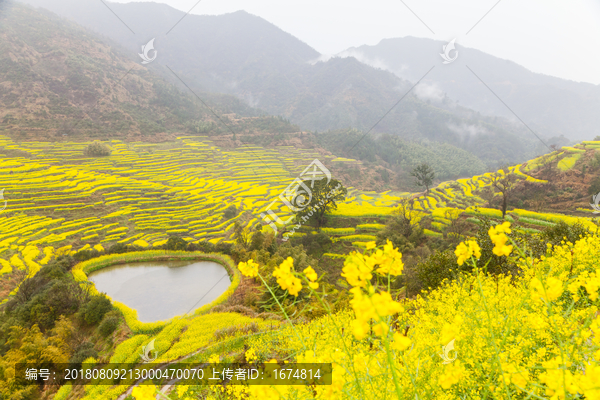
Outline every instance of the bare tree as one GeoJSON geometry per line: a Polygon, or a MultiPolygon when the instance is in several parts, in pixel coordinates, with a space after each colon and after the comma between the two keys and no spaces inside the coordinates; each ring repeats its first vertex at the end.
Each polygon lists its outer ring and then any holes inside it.
{"type": "Polygon", "coordinates": [[[398,204],[398,208],[393,210],[392,214],[398,216],[402,224],[406,229],[403,233],[408,237],[412,232],[412,228],[417,221],[420,216],[419,211],[414,209],[414,199],[402,199],[398,204]]]}

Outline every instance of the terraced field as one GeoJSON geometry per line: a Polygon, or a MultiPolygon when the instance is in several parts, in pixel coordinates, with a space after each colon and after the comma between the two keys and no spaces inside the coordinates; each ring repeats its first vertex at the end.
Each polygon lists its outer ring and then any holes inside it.
{"type": "MultiPolygon", "coordinates": [[[[82,157],[87,143],[54,143],[26,142],[18,144],[0,135],[0,151],[20,156],[3,157],[0,163],[0,185],[7,203],[0,224],[0,254],[2,258],[2,273],[8,273],[13,268],[23,268],[23,262],[33,258],[27,255],[33,246],[43,248],[46,255],[66,246],[72,252],[87,246],[133,243],[150,246],[161,244],[172,233],[184,234],[187,241],[209,240],[214,243],[229,239],[233,223],[243,215],[224,222],[221,214],[231,203],[255,216],[248,224],[257,223],[261,211],[319,154],[287,146],[269,150],[256,147],[245,147],[233,150],[220,149],[205,137],[180,137],[176,142],[161,144],[110,142],[112,156],[100,158],[82,157]]],[[[288,210],[280,204],[273,209],[283,216],[288,210]]]]}
{"type": "MultiPolygon", "coordinates": [[[[57,252],[74,252],[85,247],[104,248],[115,243],[134,243],[144,248],[164,244],[169,234],[180,234],[188,241],[208,240],[213,243],[230,241],[234,222],[243,218],[244,212],[229,220],[223,220],[223,212],[231,203],[254,216],[244,224],[251,225],[261,220],[260,215],[301,171],[317,157],[324,163],[359,163],[354,160],[320,156],[315,152],[290,146],[282,146],[269,149],[245,146],[234,149],[222,149],[205,136],[180,137],[174,142],[159,144],[114,141],[106,143],[113,149],[111,156],[95,158],[83,157],[83,151],[88,143],[64,142],[57,143],[26,142],[18,143],[0,135],[0,151],[13,156],[4,157],[0,163],[0,188],[4,188],[6,207],[0,220],[0,274],[10,273],[14,269],[28,269],[32,275],[57,252]]],[[[442,214],[450,210],[464,210],[473,215],[480,213],[496,216],[499,211],[480,209],[484,201],[472,192],[491,185],[491,173],[486,173],[472,178],[442,183],[425,195],[412,195],[407,192],[366,192],[349,187],[347,199],[333,213],[333,217],[368,219],[385,218],[401,200],[411,197],[417,210],[435,216],[434,229],[425,233],[438,236],[449,222],[442,214]]],[[[587,150],[600,148],[600,141],[583,143],[511,168],[512,172],[529,181],[543,182],[526,174],[547,162],[557,162],[561,170],[568,168],[587,150]]],[[[508,215],[542,227],[562,219],[573,222],[573,218],[557,215],[533,216],[516,209],[508,215]]],[[[345,227],[344,231],[328,233],[361,247],[366,232],[354,232],[354,227],[345,227]]],[[[270,208],[284,221],[292,215],[289,210],[279,201],[270,208]]],[[[378,231],[371,226],[370,236],[378,231]]]]}
{"type": "MultiPolygon", "coordinates": [[[[0,161],[0,184],[7,205],[0,218],[0,275],[10,275],[15,270],[26,270],[31,277],[54,257],[92,247],[100,251],[116,243],[131,243],[151,249],[164,243],[170,234],[180,234],[188,241],[231,242],[234,221],[242,221],[247,227],[261,221],[260,214],[270,207],[284,221],[293,214],[281,202],[271,203],[316,157],[326,165],[334,162],[355,165],[359,161],[322,156],[312,151],[285,146],[266,149],[261,147],[221,148],[207,137],[180,137],[176,141],[162,144],[111,142],[112,155],[93,159],[82,155],[87,143],[52,143],[30,142],[17,143],[0,135],[0,152],[8,155],[0,161]],[[241,212],[234,218],[225,220],[222,214],[233,203],[241,212]]],[[[324,253],[329,260],[342,260],[349,249],[364,248],[384,226],[383,222],[402,200],[411,199],[417,212],[433,217],[432,229],[425,229],[425,235],[442,236],[454,219],[463,214],[476,223],[475,215],[501,218],[500,210],[481,207],[486,202],[473,192],[491,185],[491,173],[482,175],[439,184],[426,195],[403,192],[368,192],[348,187],[348,197],[333,213],[332,225],[322,229],[335,243],[343,242],[340,253],[324,253]]],[[[199,314],[144,325],[138,321],[134,311],[118,304],[133,335],[118,345],[110,361],[135,361],[146,342],[154,339],[164,362],[186,361],[199,362],[212,354],[238,354],[249,332],[265,332],[277,330],[281,323],[277,320],[243,316],[235,313],[199,314]],[[238,328],[230,332],[230,325],[238,328]]],[[[551,161],[563,172],[573,167],[587,150],[597,151],[600,142],[585,142],[580,145],[512,167],[511,171],[525,180],[543,182],[527,174],[551,161]]],[[[581,222],[595,230],[593,219],[512,209],[505,218],[520,225],[514,228],[532,233],[562,221],[569,223],[581,222]]],[[[128,385],[117,387],[89,387],[81,394],[86,398],[114,398],[128,390],[128,385]]],[[[76,280],[85,280],[86,263],[72,269],[76,280]]],[[[57,399],[66,398],[73,388],[65,385],[57,395],[57,399]]],[[[308,235],[314,232],[310,226],[303,226],[296,236],[308,235]]]]}

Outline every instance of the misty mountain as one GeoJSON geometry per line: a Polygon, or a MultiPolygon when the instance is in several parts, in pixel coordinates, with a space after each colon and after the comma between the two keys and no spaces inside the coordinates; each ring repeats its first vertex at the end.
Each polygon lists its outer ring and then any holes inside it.
{"type": "Polygon", "coordinates": [[[187,15],[168,6],[154,3],[134,3],[122,4],[84,0],[25,0],[30,4],[46,8],[97,32],[127,51],[132,61],[140,62],[141,47],[154,38],[157,60],[144,66],[187,91],[178,78],[195,91],[216,92],[234,95],[248,105],[288,119],[306,130],[324,131],[351,128],[367,131],[377,124],[372,135],[393,134],[405,140],[440,142],[468,150],[492,167],[503,162],[519,162],[548,151],[521,123],[498,117],[484,117],[477,112],[456,104],[448,95],[438,100],[423,97],[423,86],[410,93],[413,83],[390,72],[367,65],[354,58],[339,58],[318,62],[320,55],[314,49],[263,19],[242,11],[219,16],[187,15]],[[389,110],[404,96],[402,102],[386,115],[389,110]]]}
{"type": "Polygon", "coordinates": [[[290,76],[303,75],[302,69],[308,69],[307,61],[318,58],[319,53],[304,43],[264,20],[243,11],[219,16],[188,15],[167,5],[154,3],[133,3],[123,4],[106,2],[110,10],[101,1],[85,0],[25,0],[28,4],[45,8],[113,40],[131,52],[132,58],[141,61],[137,55],[148,41],[155,38],[154,47],[157,51],[157,60],[147,66],[152,69],[158,64],[167,65],[188,78],[185,82],[206,91],[233,93],[250,104],[268,111],[298,92],[297,86],[289,81],[290,76]]]}
{"type": "Polygon", "coordinates": [[[441,101],[445,95],[459,101],[461,105],[488,115],[495,115],[517,120],[513,114],[486,86],[493,90],[525,123],[540,134],[547,136],[564,136],[573,140],[591,139],[600,134],[600,85],[576,82],[532,72],[514,62],[498,58],[478,50],[457,45],[458,57],[452,64],[443,65],[439,54],[446,43],[424,38],[405,37],[383,40],[375,46],[365,45],[343,51],[339,56],[354,57],[362,62],[391,72],[403,79],[417,82],[432,66],[436,66],[426,77],[417,91],[422,99],[429,99],[433,102],[441,101]]]}
{"type": "MultiPolygon", "coordinates": [[[[18,3],[2,2],[0,10],[0,132],[38,140],[68,136],[156,140],[166,139],[171,134],[179,132],[200,133],[218,133],[223,130],[207,108],[188,93],[182,91],[136,62],[131,61],[119,48],[109,45],[95,34],[50,12],[41,12],[18,3]]],[[[201,93],[209,106],[221,114],[234,112],[243,115],[258,115],[257,111],[235,97],[228,95],[201,93]]],[[[257,131],[273,128],[285,132],[294,132],[298,129],[278,118],[253,116],[229,122],[239,130],[251,129],[257,131]]]]}

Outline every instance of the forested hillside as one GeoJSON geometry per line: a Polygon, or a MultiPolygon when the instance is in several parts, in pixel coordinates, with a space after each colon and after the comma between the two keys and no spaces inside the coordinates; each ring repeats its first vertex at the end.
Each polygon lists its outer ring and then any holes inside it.
{"type": "MultiPolygon", "coordinates": [[[[3,83],[0,87],[0,129],[23,138],[91,137],[160,140],[174,137],[172,133],[216,133],[228,131],[211,112],[188,92],[183,92],[125,56],[121,49],[105,42],[72,23],[62,20],[48,12],[42,13],[17,3],[3,2],[2,7],[0,33],[0,79],[3,83]]],[[[220,114],[235,113],[257,117],[229,122],[239,130],[292,132],[298,129],[276,118],[258,117],[259,113],[232,96],[202,93],[209,105],[220,114]]]]}
{"type": "MultiPolygon", "coordinates": [[[[532,72],[512,61],[499,58],[476,49],[462,46],[458,40],[457,45],[460,55],[455,62],[442,68],[435,68],[423,82],[427,89],[422,93],[434,102],[439,101],[444,93],[462,105],[485,114],[513,118],[511,111],[494,96],[490,89],[499,96],[521,118],[527,121],[534,130],[544,132],[549,136],[564,136],[572,140],[591,140],[597,133],[600,118],[594,110],[600,107],[600,86],[584,82],[577,82],[532,72]],[[488,87],[481,83],[466,66],[476,73],[488,87]]],[[[368,64],[385,65],[391,72],[396,72],[399,77],[413,81],[422,77],[422,72],[439,61],[439,51],[445,43],[429,39],[412,37],[384,39],[374,46],[364,45],[349,49],[344,52],[355,55],[368,64]]]]}
{"type": "MultiPolygon", "coordinates": [[[[403,140],[448,143],[472,153],[485,163],[487,168],[496,168],[504,162],[521,162],[549,151],[526,127],[512,117],[484,116],[473,110],[460,105],[451,96],[443,96],[438,102],[418,95],[420,88],[412,88],[419,78],[403,79],[390,72],[368,66],[354,58],[333,58],[324,62],[317,62],[319,54],[309,46],[265,20],[242,11],[221,16],[188,15],[177,23],[186,14],[165,5],[146,3],[111,4],[110,8],[127,21],[125,26],[103,5],[92,0],[71,1],[59,0],[26,0],[30,4],[49,9],[105,36],[127,49],[135,59],[141,45],[153,38],[160,55],[147,67],[183,90],[187,90],[165,66],[176,72],[186,85],[199,92],[210,91],[234,95],[246,104],[289,120],[303,130],[323,131],[353,128],[366,132],[374,127],[372,135],[391,134],[403,140]],[[393,107],[405,95],[401,103],[393,107]],[[386,118],[378,122],[389,111],[386,118]]],[[[537,134],[548,139],[554,135],[553,131],[542,130],[537,134]]],[[[421,76],[435,65],[432,74],[442,66],[433,63],[422,70],[421,76]]],[[[233,110],[240,115],[250,115],[238,110],[233,110]]]]}

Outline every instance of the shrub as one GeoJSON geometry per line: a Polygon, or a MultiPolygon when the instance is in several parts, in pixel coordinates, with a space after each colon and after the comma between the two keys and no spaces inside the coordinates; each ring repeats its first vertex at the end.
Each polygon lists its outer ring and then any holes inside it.
{"type": "Polygon", "coordinates": [[[122,243],[117,243],[113,245],[108,249],[108,254],[120,254],[128,252],[128,247],[126,244],[122,243]]]}
{"type": "Polygon", "coordinates": [[[99,250],[93,249],[85,249],[87,250],[82,250],[73,255],[73,258],[78,262],[80,262],[88,260],[92,258],[98,257],[100,254],[99,250]]]}
{"type": "Polygon", "coordinates": [[[200,251],[206,253],[211,253],[215,251],[215,245],[212,243],[205,240],[203,240],[198,243],[192,243],[188,244],[188,250],[193,251],[192,248],[196,248],[195,252],[196,251],[200,251]]]}
{"type": "Polygon", "coordinates": [[[419,284],[413,283],[413,285],[420,286],[425,289],[435,289],[439,287],[445,279],[452,280],[456,274],[451,271],[458,269],[457,258],[452,250],[447,250],[445,251],[437,252],[432,255],[425,261],[416,265],[416,274],[419,284]]]}
{"type": "Polygon", "coordinates": [[[235,205],[232,204],[224,210],[223,216],[225,220],[228,220],[235,217],[238,213],[238,211],[235,205]]]}
{"type": "Polygon", "coordinates": [[[378,232],[377,237],[377,245],[385,244],[387,240],[389,240],[402,252],[408,251],[422,244],[426,241],[426,237],[422,228],[418,224],[414,224],[415,216],[406,214],[410,217],[408,218],[404,215],[394,215],[388,219],[385,228],[378,232]]]}
{"type": "Polygon", "coordinates": [[[87,303],[80,309],[80,314],[81,318],[88,324],[93,325],[97,324],[103,319],[104,315],[113,309],[112,305],[109,299],[106,296],[102,295],[100,296],[95,296],[87,303]]]}
{"type": "Polygon", "coordinates": [[[541,235],[542,240],[553,245],[559,245],[564,240],[573,244],[581,238],[586,236],[590,233],[586,227],[579,223],[571,225],[561,221],[554,226],[544,229],[541,235]]]}
{"type": "Polygon", "coordinates": [[[588,195],[595,195],[598,193],[600,193],[600,176],[596,176],[590,183],[590,185],[588,189],[588,195]]]}
{"type": "Polygon", "coordinates": [[[320,256],[327,251],[332,243],[332,241],[326,233],[322,232],[318,232],[317,234],[308,234],[304,236],[298,238],[293,241],[294,244],[302,244],[307,254],[315,256],[320,256]]]}
{"type": "Polygon", "coordinates": [[[69,369],[80,369],[82,364],[87,358],[91,357],[98,358],[98,352],[94,348],[93,342],[86,341],[78,347],[69,361],[69,369]]]}
{"type": "Polygon", "coordinates": [[[120,320],[118,316],[113,312],[109,312],[102,321],[99,327],[99,331],[102,336],[106,337],[113,333],[120,324],[120,320]]]}
{"type": "Polygon", "coordinates": [[[233,246],[231,243],[219,242],[215,247],[215,251],[221,253],[229,255],[231,255],[233,246]]]}
{"type": "Polygon", "coordinates": [[[176,236],[170,236],[167,241],[167,243],[162,246],[163,249],[168,250],[179,250],[183,251],[187,249],[188,244],[185,240],[180,237],[176,236]]]}
{"type": "Polygon", "coordinates": [[[90,157],[110,156],[111,152],[110,148],[106,145],[98,141],[95,141],[90,144],[84,149],[84,155],[90,157]]]}
{"type": "MultiPolygon", "coordinates": [[[[145,248],[132,244],[128,245],[124,243],[117,243],[113,245],[105,252],[108,254],[121,254],[130,252],[143,251],[144,249],[145,248]]],[[[100,253],[97,254],[100,255],[100,253]]],[[[93,258],[97,256],[92,257],[93,258]]]]}

